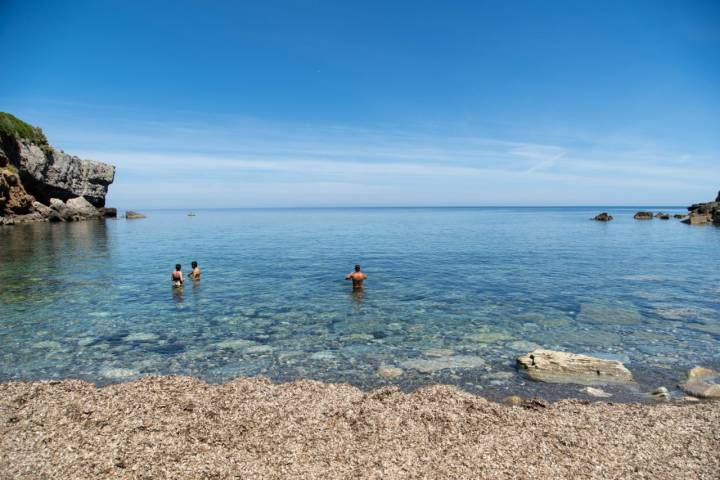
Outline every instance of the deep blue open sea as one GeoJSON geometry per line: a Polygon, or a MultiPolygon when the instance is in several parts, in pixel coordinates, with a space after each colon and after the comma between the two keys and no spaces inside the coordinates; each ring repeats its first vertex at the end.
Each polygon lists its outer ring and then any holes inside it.
{"type": "MultiPolygon", "coordinates": [[[[186,211],[147,211],[148,219],[24,225],[0,228],[0,380],[78,378],[101,384],[152,374],[184,374],[218,382],[245,375],[262,375],[277,381],[307,378],[370,388],[391,383],[410,389],[431,383],[450,383],[494,399],[512,393],[550,397],[583,396],[579,386],[558,386],[530,382],[514,366],[514,358],[539,346],[622,360],[640,383],[636,389],[607,388],[619,399],[641,399],[644,392],[662,385],[672,389],[692,366],[720,367],[720,227],[683,225],[677,220],[634,221],[632,215],[638,208],[428,208],[201,210],[189,217],[186,211]],[[178,261],[187,273],[191,260],[199,261],[203,274],[200,284],[189,282],[180,292],[172,289],[169,274],[178,261]],[[344,277],[359,262],[369,276],[363,295],[353,294],[344,277]],[[380,366],[401,367],[403,375],[390,380],[377,375],[380,366]],[[588,219],[605,209],[616,217],[610,224],[588,219]]],[[[682,208],[662,208],[674,214],[682,208]]]]}

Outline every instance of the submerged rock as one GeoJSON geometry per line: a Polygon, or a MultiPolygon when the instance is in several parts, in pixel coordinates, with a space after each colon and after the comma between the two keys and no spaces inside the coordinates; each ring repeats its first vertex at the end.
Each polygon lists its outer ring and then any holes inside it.
{"type": "Polygon", "coordinates": [[[241,339],[236,339],[232,340],[226,340],[214,344],[215,349],[226,350],[233,350],[244,349],[249,347],[255,345],[255,342],[249,340],[241,339]]]}
{"type": "Polygon", "coordinates": [[[438,348],[433,348],[423,352],[424,355],[428,357],[447,357],[452,355],[456,352],[450,349],[438,348]]]}
{"type": "Polygon", "coordinates": [[[597,215],[593,218],[593,220],[598,221],[611,221],[615,218],[606,212],[604,212],[597,215]]]}
{"type": "Polygon", "coordinates": [[[267,345],[253,345],[255,346],[251,346],[245,350],[245,353],[250,354],[259,355],[268,354],[273,352],[273,348],[271,346],[267,345]]]}
{"type": "Polygon", "coordinates": [[[99,373],[104,377],[114,379],[125,379],[136,376],[140,373],[135,370],[124,368],[103,368],[99,373]]]}
{"type": "Polygon", "coordinates": [[[404,371],[402,369],[397,367],[382,366],[377,369],[377,373],[380,377],[388,379],[397,378],[403,375],[404,371]]]}
{"type": "Polygon", "coordinates": [[[613,383],[630,383],[634,381],[632,374],[622,363],[618,361],[601,359],[584,355],[541,349],[539,349],[525,355],[517,357],[517,363],[520,368],[526,371],[529,377],[534,380],[550,383],[574,383],[584,385],[593,385],[613,383]]]}
{"type": "Polygon", "coordinates": [[[479,357],[462,355],[443,357],[428,359],[410,359],[400,363],[403,368],[416,370],[422,373],[434,373],[441,370],[448,369],[463,369],[478,368],[485,365],[485,361],[479,357]]]}
{"type": "Polygon", "coordinates": [[[469,341],[486,344],[499,342],[501,341],[510,340],[514,337],[508,333],[501,331],[493,330],[489,329],[482,329],[477,333],[472,334],[465,337],[469,341]]]}
{"type": "Polygon", "coordinates": [[[124,337],[123,340],[127,342],[153,342],[157,341],[160,337],[156,334],[147,332],[137,332],[124,337]]]}
{"type": "Polygon", "coordinates": [[[652,220],[653,216],[653,212],[639,211],[641,212],[637,212],[634,216],[634,219],[639,220],[652,220]]]}
{"type": "Polygon", "coordinates": [[[639,310],[632,305],[623,303],[607,305],[608,304],[582,303],[580,312],[577,317],[577,321],[581,323],[599,324],[632,325],[640,325],[643,321],[643,317],[639,310]]]}

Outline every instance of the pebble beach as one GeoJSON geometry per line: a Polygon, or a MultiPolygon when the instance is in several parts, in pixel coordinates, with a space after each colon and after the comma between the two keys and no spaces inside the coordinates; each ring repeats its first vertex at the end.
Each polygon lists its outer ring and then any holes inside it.
{"type": "Polygon", "coordinates": [[[708,401],[618,404],[567,399],[552,404],[535,398],[511,406],[493,402],[451,386],[428,386],[407,394],[391,386],[366,392],[349,385],[304,381],[276,384],[262,378],[241,378],[215,386],[190,377],[160,376],[101,387],[75,380],[44,382],[10,382],[0,385],[0,478],[177,478],[303,478],[489,478],[612,478],[713,479],[720,468],[720,403],[708,401]]]}

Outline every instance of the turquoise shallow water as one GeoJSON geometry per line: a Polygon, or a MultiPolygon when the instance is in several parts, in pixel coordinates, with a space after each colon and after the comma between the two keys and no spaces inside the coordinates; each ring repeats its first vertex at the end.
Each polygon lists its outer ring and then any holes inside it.
{"type": "Polygon", "coordinates": [[[517,392],[555,397],[582,395],[578,386],[552,386],[531,382],[514,369],[514,356],[540,346],[622,360],[639,379],[639,389],[612,390],[618,399],[639,399],[643,391],[662,385],[673,387],[694,364],[720,367],[720,228],[686,226],[675,220],[634,221],[634,208],[607,208],[617,219],[609,223],[588,221],[600,208],[475,208],[395,209],[240,210],[200,211],[193,218],[180,211],[150,211],[146,220],[27,225],[0,228],[0,380],[79,378],[102,384],[149,374],[189,374],[219,383],[240,375],[264,375],[277,381],[302,378],[351,383],[366,389],[391,382],[409,388],[435,382],[452,383],[494,398],[517,392]],[[203,273],[202,283],[173,292],[168,275],[177,261],[187,272],[191,260],[199,260],[203,273]],[[359,261],[370,278],[363,296],[353,295],[343,277],[359,261]],[[380,366],[402,367],[403,376],[390,381],[376,374],[380,366]]]}

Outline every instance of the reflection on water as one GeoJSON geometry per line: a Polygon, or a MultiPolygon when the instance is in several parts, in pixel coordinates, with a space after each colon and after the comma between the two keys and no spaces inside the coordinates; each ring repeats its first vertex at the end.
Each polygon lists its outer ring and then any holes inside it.
{"type": "Polygon", "coordinates": [[[353,302],[355,306],[359,308],[361,305],[365,296],[365,290],[363,289],[352,289],[351,297],[353,302]]]}
{"type": "Polygon", "coordinates": [[[176,303],[181,303],[184,299],[184,286],[172,286],[171,289],[173,297],[176,303]]]}
{"type": "MultiPolygon", "coordinates": [[[[577,394],[578,389],[529,384],[513,367],[514,357],[540,346],[620,359],[640,378],[641,389],[673,385],[695,364],[720,367],[720,291],[717,286],[720,258],[720,229],[686,226],[674,221],[635,222],[631,210],[613,209],[616,220],[607,225],[589,221],[596,209],[363,209],[354,210],[290,210],[204,211],[189,220],[183,212],[152,212],[147,220],[24,225],[0,228],[0,380],[75,377],[99,383],[115,382],[145,374],[188,374],[219,382],[241,375],[264,375],[277,380],[301,378],[349,382],[365,388],[390,382],[375,373],[379,366],[413,365],[412,359],[435,359],[447,367],[428,374],[409,367],[394,381],[408,388],[435,382],[452,383],[493,397],[516,392],[552,395],[577,394]],[[176,262],[187,264],[196,258],[204,268],[202,282],[187,281],[182,289],[172,289],[168,276],[176,262]],[[370,276],[364,290],[352,291],[343,276],[359,260],[370,276]],[[453,357],[473,358],[473,368],[453,367],[453,357]]],[[[616,398],[636,394],[616,392],[616,398]]]]}

